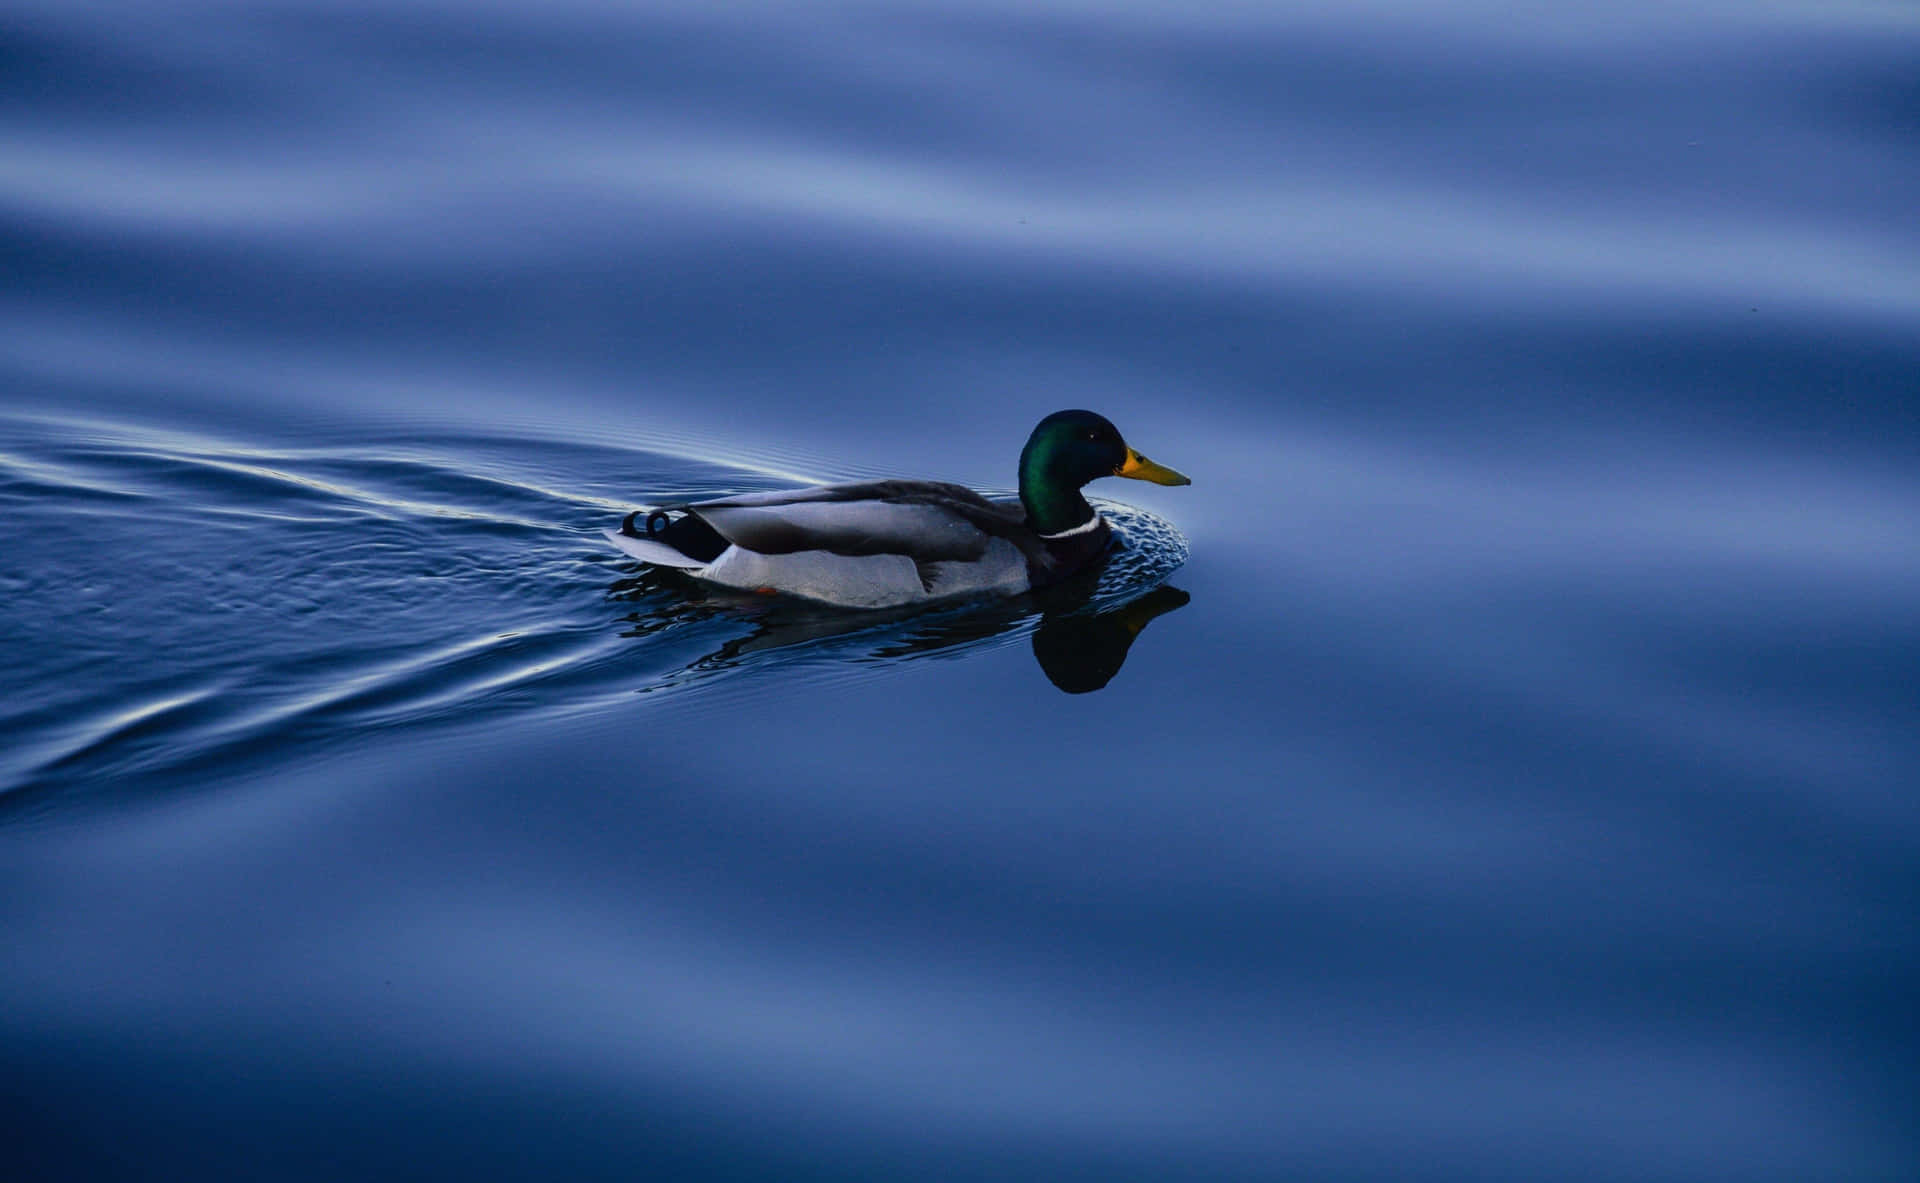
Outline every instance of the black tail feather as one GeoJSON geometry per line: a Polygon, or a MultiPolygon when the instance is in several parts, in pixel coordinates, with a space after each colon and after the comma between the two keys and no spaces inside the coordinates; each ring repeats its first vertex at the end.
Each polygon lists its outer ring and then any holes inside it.
{"type": "Polygon", "coordinates": [[[620,532],[631,537],[652,539],[670,546],[691,558],[710,563],[729,547],[727,540],[695,514],[688,512],[675,521],[665,510],[656,510],[646,513],[643,530],[635,526],[643,511],[633,511],[623,521],[620,532]]]}

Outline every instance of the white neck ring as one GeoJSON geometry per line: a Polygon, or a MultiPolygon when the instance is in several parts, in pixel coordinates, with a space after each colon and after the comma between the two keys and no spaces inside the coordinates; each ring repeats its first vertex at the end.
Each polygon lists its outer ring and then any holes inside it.
{"type": "Polygon", "coordinates": [[[1061,532],[1049,534],[1039,534],[1040,538],[1045,541],[1056,541],[1091,532],[1104,523],[1104,518],[1096,511],[1085,523],[1061,532]]]}

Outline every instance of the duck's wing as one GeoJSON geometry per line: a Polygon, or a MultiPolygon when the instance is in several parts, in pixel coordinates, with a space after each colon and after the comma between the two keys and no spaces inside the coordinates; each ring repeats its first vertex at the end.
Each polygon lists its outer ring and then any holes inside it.
{"type": "Polygon", "coordinates": [[[1025,515],[1018,507],[993,502],[961,486],[935,482],[893,480],[746,495],[676,507],[696,515],[732,544],[761,554],[780,555],[816,550],[847,556],[887,554],[905,555],[920,563],[979,560],[995,536],[1017,541],[1025,515]]]}

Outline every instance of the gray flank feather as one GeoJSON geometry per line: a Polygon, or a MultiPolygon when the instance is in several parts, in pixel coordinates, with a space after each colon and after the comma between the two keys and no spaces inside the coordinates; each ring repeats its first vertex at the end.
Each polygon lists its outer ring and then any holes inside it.
{"type": "Polygon", "coordinates": [[[1018,507],[998,505],[963,487],[932,482],[886,481],[749,495],[697,503],[687,507],[731,543],[764,554],[788,554],[815,549],[841,555],[900,554],[922,563],[979,559],[992,537],[1019,533],[1024,515],[1018,507]]]}

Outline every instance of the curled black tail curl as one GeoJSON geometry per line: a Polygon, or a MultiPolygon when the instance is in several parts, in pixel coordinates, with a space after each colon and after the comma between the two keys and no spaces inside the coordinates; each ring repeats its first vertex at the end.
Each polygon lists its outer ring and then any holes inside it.
{"type": "Polygon", "coordinates": [[[629,537],[654,539],[667,545],[692,558],[705,562],[714,561],[730,543],[694,513],[685,513],[676,521],[665,508],[650,511],[633,511],[623,521],[619,532],[629,537]]]}

